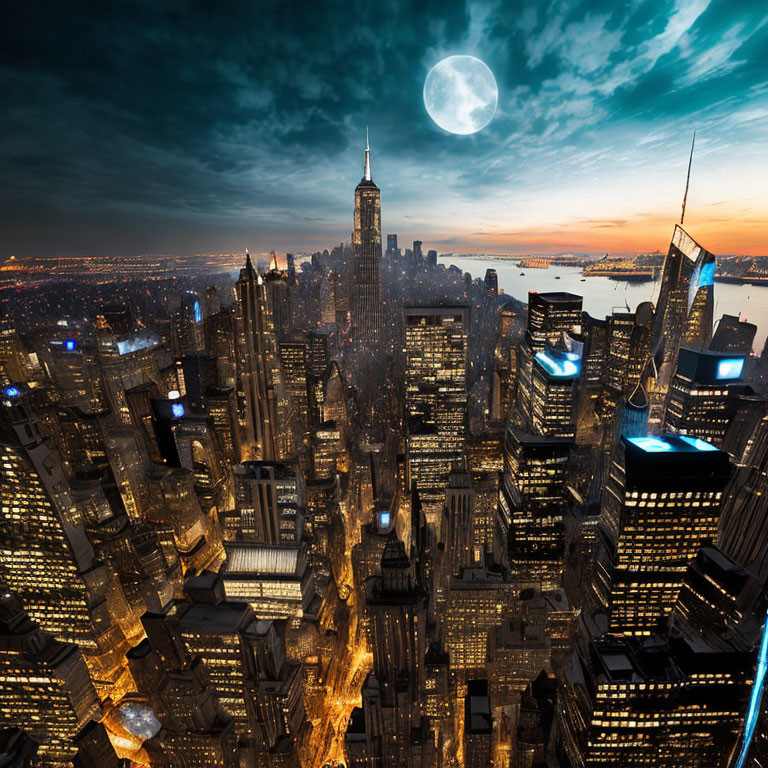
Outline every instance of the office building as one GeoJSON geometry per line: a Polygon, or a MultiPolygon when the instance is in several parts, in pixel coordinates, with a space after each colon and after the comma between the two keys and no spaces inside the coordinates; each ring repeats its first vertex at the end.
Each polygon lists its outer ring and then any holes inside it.
{"type": "Polygon", "coordinates": [[[380,190],[372,180],[370,158],[370,148],[366,143],[364,170],[363,178],[355,189],[354,227],[352,237],[354,252],[353,316],[357,336],[363,344],[371,344],[377,341],[383,322],[383,308],[381,292],[381,215],[380,190]]]}
{"type": "Polygon", "coordinates": [[[238,302],[238,346],[241,372],[241,385],[245,398],[245,425],[242,447],[244,457],[269,461],[277,459],[277,395],[274,377],[274,372],[277,362],[277,354],[273,322],[263,278],[255,272],[248,254],[245,267],[241,271],[236,287],[238,302]]]}
{"type": "Polygon", "coordinates": [[[743,354],[695,349],[683,346],[679,352],[677,370],[670,387],[665,426],[669,432],[703,439],[719,448],[723,446],[726,433],[731,424],[740,403],[740,396],[752,393],[752,389],[742,381],[745,359],[743,354]]]}
{"type": "Polygon", "coordinates": [[[464,705],[465,709],[464,716],[464,765],[468,768],[485,768],[491,764],[491,742],[493,727],[488,681],[484,679],[475,679],[468,682],[464,705]]]}
{"type": "Polygon", "coordinates": [[[753,348],[753,344],[757,330],[756,325],[729,314],[724,314],[718,322],[709,346],[710,350],[719,352],[738,353],[749,355],[753,348]]]}
{"type": "Polygon", "coordinates": [[[562,576],[565,541],[564,515],[566,499],[566,481],[568,464],[573,442],[567,438],[548,439],[527,433],[508,424],[504,447],[504,469],[498,497],[499,515],[508,541],[510,565],[519,582],[540,584],[547,589],[554,589],[560,586],[562,576]]]}
{"type": "Polygon", "coordinates": [[[404,310],[406,367],[405,374],[405,404],[408,434],[407,441],[408,468],[410,484],[416,484],[428,519],[435,523],[444,497],[445,481],[454,461],[460,459],[466,430],[467,392],[466,388],[468,315],[466,307],[411,307],[404,310]]]}
{"type": "Polygon", "coordinates": [[[724,490],[730,478],[731,469],[728,455],[698,438],[668,435],[659,437],[637,437],[622,440],[624,450],[613,460],[599,526],[602,549],[598,559],[595,582],[597,601],[596,626],[617,634],[644,636],[659,631],[666,621],[676,601],[688,565],[703,544],[714,542],[717,535],[724,490]]]}
{"type": "Polygon", "coordinates": [[[81,652],[75,644],[56,640],[31,620],[18,597],[2,588],[0,596],[0,690],[3,696],[0,711],[0,728],[22,728],[38,745],[35,765],[68,765],[78,752],[74,739],[88,723],[101,717],[101,708],[81,652]]]}
{"type": "Polygon", "coordinates": [[[716,267],[715,257],[696,242],[680,225],[676,225],[662,272],[653,328],[651,352],[654,357],[657,376],[651,396],[650,423],[657,425],[663,421],[668,391],[676,369],[678,352],[683,341],[693,348],[703,348],[708,346],[712,335],[714,304],[714,275],[716,267]]]}

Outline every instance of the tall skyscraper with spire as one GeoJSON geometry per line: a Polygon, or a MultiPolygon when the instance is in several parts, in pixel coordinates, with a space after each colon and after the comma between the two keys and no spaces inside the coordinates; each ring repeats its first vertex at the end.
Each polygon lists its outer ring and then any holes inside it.
{"type": "Polygon", "coordinates": [[[355,291],[353,304],[354,320],[357,327],[357,336],[364,343],[370,343],[378,337],[382,326],[383,310],[381,295],[380,269],[382,254],[380,190],[372,180],[368,139],[366,139],[364,174],[355,191],[354,227],[353,234],[355,291]]]}
{"type": "Polygon", "coordinates": [[[706,348],[711,341],[714,317],[714,276],[716,268],[716,257],[700,245],[683,229],[695,140],[694,133],[689,160],[680,224],[676,225],[661,275],[653,332],[652,350],[656,372],[656,381],[652,391],[649,422],[653,431],[658,430],[663,421],[670,384],[676,370],[678,353],[682,343],[700,349],[706,348]]]}

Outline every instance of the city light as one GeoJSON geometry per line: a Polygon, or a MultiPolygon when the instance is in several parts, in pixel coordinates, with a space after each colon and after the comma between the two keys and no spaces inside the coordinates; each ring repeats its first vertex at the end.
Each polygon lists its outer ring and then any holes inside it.
{"type": "Polygon", "coordinates": [[[736,162],[761,167],[744,138],[762,130],[748,109],[768,86],[758,53],[768,36],[758,4],[725,4],[714,19],[742,46],[721,46],[711,14],[659,7],[634,16],[618,5],[609,23],[568,0],[550,17],[530,0],[510,15],[486,5],[453,15],[439,4],[377,5],[374,25],[365,3],[317,1],[293,14],[244,2],[224,26],[187,13],[195,54],[179,57],[172,17],[130,13],[118,2],[106,20],[70,4],[53,18],[13,2],[6,14],[20,99],[0,125],[0,153],[10,167],[0,281],[0,750],[9,764],[318,768],[500,768],[548,763],[595,768],[747,768],[768,763],[768,623],[764,557],[768,549],[768,309],[768,257],[742,255],[738,231],[714,240],[737,205],[722,182],[736,162]],[[467,118],[485,85],[444,55],[464,40],[504,68],[499,46],[513,50],[526,83],[499,78],[501,116],[464,131],[442,130],[467,118]],[[650,94],[662,68],[676,74],[675,113],[632,110],[633,120],[600,121],[602,145],[593,151],[595,122],[630,100],[625,81],[650,94]],[[441,121],[412,106],[434,57],[442,59],[441,121]],[[584,184],[636,210],[620,217],[559,177],[579,167],[584,184]],[[44,54],[54,30],[76,45],[76,61],[44,54]],[[436,199],[458,194],[447,231],[432,214],[436,199]],[[643,253],[614,245],[647,224],[643,253]],[[557,224],[570,204],[583,240],[557,224]],[[701,170],[697,169],[695,124],[706,130],[701,170]],[[204,253],[222,237],[241,253],[204,253]],[[98,94],[80,82],[88,66],[98,74],[98,94]],[[639,151],[651,186],[636,185],[639,151]],[[81,142],[82,114],[95,141],[81,142]],[[697,92],[712,101],[704,121],[697,92]],[[567,87],[578,69],[577,100],[567,87]]]}

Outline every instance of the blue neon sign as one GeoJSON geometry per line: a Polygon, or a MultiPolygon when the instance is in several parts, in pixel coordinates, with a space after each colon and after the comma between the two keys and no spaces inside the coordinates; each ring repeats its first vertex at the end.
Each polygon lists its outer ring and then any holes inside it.
{"type": "Polygon", "coordinates": [[[385,528],[389,526],[390,522],[390,512],[379,512],[379,524],[381,528],[385,528]]]}
{"type": "Polygon", "coordinates": [[[179,418],[184,416],[185,411],[184,404],[175,402],[171,406],[171,411],[174,418],[179,418]]]}
{"type": "Polygon", "coordinates": [[[14,386],[9,386],[4,389],[4,394],[8,397],[17,397],[20,393],[19,389],[14,386]]]}
{"type": "Polygon", "coordinates": [[[738,379],[742,373],[744,365],[744,358],[729,358],[720,360],[717,365],[716,376],[716,380],[723,380],[738,379]]]}
{"type": "Polygon", "coordinates": [[[75,351],[77,347],[77,343],[76,340],[68,339],[70,340],[65,340],[64,344],[66,351],[75,351]]]}

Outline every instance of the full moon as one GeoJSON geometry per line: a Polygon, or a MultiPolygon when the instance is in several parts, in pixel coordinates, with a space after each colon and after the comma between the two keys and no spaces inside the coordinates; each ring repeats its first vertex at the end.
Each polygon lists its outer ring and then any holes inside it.
{"type": "Polygon", "coordinates": [[[435,65],[428,73],[425,81],[423,95],[425,106],[430,116],[437,125],[451,133],[465,135],[476,133],[486,126],[494,116],[498,100],[498,90],[494,75],[486,64],[473,56],[465,55],[456,55],[445,58],[435,65]]]}

